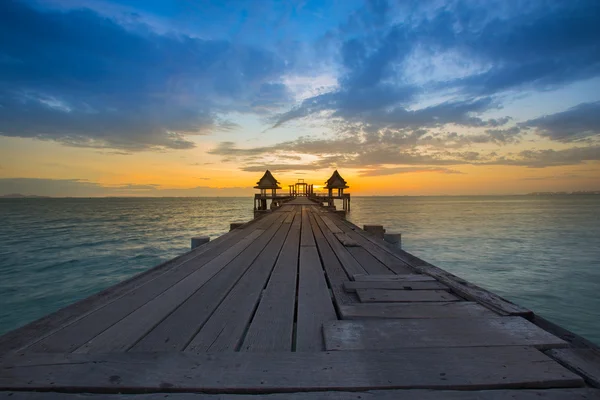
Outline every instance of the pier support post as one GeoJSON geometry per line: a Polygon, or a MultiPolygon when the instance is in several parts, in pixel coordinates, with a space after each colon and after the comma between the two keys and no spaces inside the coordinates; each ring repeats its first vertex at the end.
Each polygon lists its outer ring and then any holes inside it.
{"type": "Polygon", "coordinates": [[[372,234],[377,237],[382,239],[384,238],[385,230],[382,225],[363,225],[363,230],[372,234]]]}
{"type": "Polygon", "coordinates": [[[210,241],[210,237],[206,236],[198,236],[196,237],[192,237],[191,240],[191,248],[193,249],[209,242],[210,241]]]}
{"type": "Polygon", "coordinates": [[[389,243],[391,244],[395,247],[399,249],[401,248],[401,233],[384,233],[384,240],[389,243]]]}

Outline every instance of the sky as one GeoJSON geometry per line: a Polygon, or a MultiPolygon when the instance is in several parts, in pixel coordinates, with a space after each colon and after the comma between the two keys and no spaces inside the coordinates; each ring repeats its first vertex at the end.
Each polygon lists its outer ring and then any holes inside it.
{"type": "Polygon", "coordinates": [[[540,191],[600,190],[600,1],[508,0],[451,1],[427,0],[196,0],[1,0],[0,5],[0,195],[15,193],[55,196],[250,196],[266,168],[286,187],[301,178],[315,185],[316,191],[337,168],[355,195],[461,195],[516,194],[540,191]]]}

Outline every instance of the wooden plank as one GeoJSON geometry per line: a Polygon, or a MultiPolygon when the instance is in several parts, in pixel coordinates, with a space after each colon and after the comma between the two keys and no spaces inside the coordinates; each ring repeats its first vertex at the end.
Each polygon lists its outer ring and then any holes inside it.
{"type": "MultiPolygon", "coordinates": [[[[207,290],[198,291],[208,282],[212,282],[210,288],[217,281],[236,273],[240,269],[245,269],[265,246],[276,231],[285,215],[279,215],[272,226],[268,230],[256,235],[250,243],[232,253],[226,251],[217,257],[203,268],[190,275],[104,331],[74,351],[79,353],[96,352],[111,352],[126,351],[135,345],[138,349],[144,347],[149,341],[153,341],[152,349],[156,351],[161,346],[170,349],[182,347],[195,331],[198,320],[189,318],[179,319],[185,310],[189,309],[189,302],[195,298],[194,294],[205,293],[207,290]],[[158,332],[163,332],[161,328],[169,323],[168,335],[159,341],[154,341],[154,334],[149,338],[144,336],[158,325],[158,332]],[[178,319],[182,324],[174,324],[173,319],[178,319]],[[175,316],[169,315],[177,310],[175,316]],[[185,301],[186,307],[180,307],[185,301]],[[213,280],[216,275],[218,279],[213,280]]],[[[226,289],[225,294],[230,290],[226,289]]]]}
{"type": "Polygon", "coordinates": [[[330,231],[331,232],[335,234],[342,234],[343,232],[332,220],[329,215],[323,215],[321,218],[327,227],[330,231]]]}
{"type": "Polygon", "coordinates": [[[439,303],[435,302],[415,303],[359,303],[350,305],[346,305],[339,307],[339,311],[341,319],[349,320],[364,319],[382,319],[413,318],[455,318],[497,316],[498,314],[475,302],[468,302],[446,302],[439,303]]]}
{"type": "MultiPolygon", "coordinates": [[[[149,283],[128,294],[117,301],[109,304],[96,312],[86,316],[53,335],[32,346],[28,351],[43,352],[67,352],[74,351],[114,325],[122,322],[126,324],[131,318],[133,312],[142,312],[147,318],[145,326],[153,326],[155,319],[152,312],[147,312],[148,308],[160,305],[170,307],[172,301],[190,295],[204,282],[209,279],[243,251],[259,236],[265,232],[261,230],[255,230],[223,253],[215,256],[209,261],[200,268],[196,268],[194,272],[185,273],[183,269],[163,277],[161,281],[156,280],[149,283]]],[[[172,309],[167,309],[162,312],[168,312],[172,309]]]]}
{"type": "Polygon", "coordinates": [[[422,390],[416,389],[394,390],[376,390],[355,392],[339,391],[256,394],[223,394],[179,393],[113,394],[83,394],[40,392],[0,392],[0,399],[13,400],[151,400],[308,400],[362,400],[366,399],[373,400],[513,400],[600,400],[600,390],[587,388],[579,388],[581,389],[503,390],[468,391],[446,390],[422,390]]]}
{"type": "MultiPolygon", "coordinates": [[[[397,274],[407,274],[415,271],[409,266],[409,265],[390,254],[359,234],[350,226],[345,223],[342,219],[336,216],[331,218],[332,222],[348,236],[352,240],[362,247],[392,271],[397,274]]],[[[377,240],[383,242],[383,240],[378,238],[377,240]]]]}
{"type": "Polygon", "coordinates": [[[301,233],[300,246],[315,246],[316,244],[312,233],[310,228],[309,211],[308,206],[302,206],[301,216],[301,233]]]}
{"type": "Polygon", "coordinates": [[[532,347],[513,347],[432,348],[373,351],[308,352],[251,353],[211,353],[198,355],[179,352],[157,353],[65,354],[29,353],[2,360],[0,364],[0,390],[101,391],[105,393],[166,391],[198,391],[206,393],[261,393],[289,391],[395,389],[405,388],[473,390],[517,388],[538,388],[581,387],[584,383],[582,378],[563,367],[532,347]]]}
{"type": "Polygon", "coordinates": [[[505,315],[509,315],[524,316],[529,318],[534,315],[530,310],[513,303],[497,295],[441,269],[403,250],[390,246],[383,241],[370,235],[351,223],[346,221],[341,221],[346,225],[354,228],[354,231],[386,251],[411,267],[418,272],[430,275],[448,286],[455,292],[466,299],[479,302],[499,313],[505,315]]]}
{"type": "Polygon", "coordinates": [[[398,290],[369,289],[357,289],[356,291],[360,301],[364,303],[373,302],[440,302],[459,301],[461,299],[445,291],[435,290],[404,291],[398,290]]]}
{"type": "Polygon", "coordinates": [[[356,292],[357,289],[376,289],[399,290],[450,290],[447,286],[435,281],[418,282],[410,281],[375,281],[371,282],[367,281],[348,281],[344,283],[344,290],[351,292],[356,292]]]}
{"type": "Polygon", "coordinates": [[[257,305],[261,294],[277,260],[291,225],[286,223],[282,225],[268,244],[246,272],[239,280],[191,342],[184,350],[188,352],[205,352],[236,351],[241,344],[243,337],[257,305]]]}
{"type": "Polygon", "coordinates": [[[312,213],[313,216],[323,235],[339,260],[341,265],[349,276],[353,276],[355,274],[365,274],[366,272],[359,262],[357,262],[353,256],[349,253],[347,248],[342,245],[323,221],[323,216],[317,213],[312,213]]]}
{"type": "Polygon", "coordinates": [[[284,224],[292,224],[294,219],[296,215],[296,213],[292,207],[287,213],[287,216],[285,220],[284,219],[284,224]]]}
{"type": "Polygon", "coordinates": [[[0,355],[25,348],[29,351],[69,351],[74,349],[150,299],[159,294],[167,287],[200,268],[237,242],[257,229],[264,229],[273,220],[262,218],[246,225],[241,229],[224,235],[202,246],[106,289],[98,293],[0,337],[0,355]]]}
{"type": "Polygon", "coordinates": [[[363,248],[361,247],[347,247],[348,251],[360,264],[365,270],[369,274],[384,274],[390,272],[390,271],[385,265],[380,262],[363,248]]]}
{"type": "Polygon", "coordinates": [[[337,308],[344,304],[358,303],[358,299],[356,295],[347,293],[343,288],[343,282],[347,281],[348,276],[325,238],[314,217],[314,207],[311,208],[310,221],[313,232],[321,260],[326,273],[326,277],[332,292],[335,302],[337,308]]]}
{"type": "Polygon", "coordinates": [[[239,351],[257,352],[272,351],[292,351],[292,346],[298,266],[301,220],[297,217],[292,224],[282,250],[247,333],[239,351]]]}
{"type": "Polygon", "coordinates": [[[343,233],[334,233],[334,236],[346,247],[357,247],[359,246],[357,242],[351,239],[350,237],[343,233]]]}
{"type": "Polygon", "coordinates": [[[324,348],[322,333],[322,326],[325,322],[338,319],[337,317],[329,291],[316,247],[300,247],[298,295],[296,332],[295,343],[295,350],[299,352],[314,351],[322,351],[324,348]]]}
{"type": "Polygon", "coordinates": [[[324,324],[323,330],[326,350],[373,350],[403,348],[460,347],[491,346],[533,346],[539,349],[545,349],[568,346],[566,342],[543,330],[521,317],[495,317],[489,318],[423,319],[344,321],[333,321],[324,324]]]}
{"type": "Polygon", "coordinates": [[[358,274],[353,276],[354,281],[369,282],[386,282],[399,281],[420,282],[435,281],[435,278],[427,275],[419,274],[409,274],[395,275],[391,274],[375,275],[370,275],[358,274]]]}
{"type": "Polygon", "coordinates": [[[547,352],[548,355],[558,361],[563,365],[567,367],[571,370],[583,376],[589,384],[595,387],[600,387],[600,353],[598,349],[576,348],[569,348],[567,349],[554,349],[547,352]]]}
{"type": "MultiPolygon", "coordinates": [[[[203,325],[243,274],[262,251],[280,227],[282,222],[286,217],[286,213],[278,213],[275,223],[232,261],[200,286],[197,290],[176,308],[172,308],[165,314],[156,316],[155,307],[162,307],[166,309],[167,305],[159,304],[144,310],[150,323],[143,325],[132,314],[125,331],[122,327],[116,326],[111,328],[111,332],[105,332],[102,341],[103,351],[122,351],[128,349],[132,351],[179,351],[183,349],[203,325]],[[119,339],[111,339],[115,335],[119,339]]],[[[99,352],[99,343],[92,343],[82,350],[99,352]]]]}

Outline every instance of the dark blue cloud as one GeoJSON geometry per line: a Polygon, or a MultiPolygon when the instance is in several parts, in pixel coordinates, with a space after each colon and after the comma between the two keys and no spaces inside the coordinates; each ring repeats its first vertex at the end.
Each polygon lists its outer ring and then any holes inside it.
{"type": "MultiPolygon", "coordinates": [[[[593,0],[550,2],[535,1],[522,4],[511,2],[474,2],[456,1],[440,7],[431,2],[409,2],[395,11],[402,10],[405,14],[395,14],[390,18],[391,10],[382,8],[387,17],[374,17],[368,6],[363,8],[360,18],[354,15],[336,32],[342,75],[339,80],[340,88],[333,93],[309,99],[289,113],[283,114],[277,125],[294,117],[306,116],[324,109],[332,110],[336,116],[359,118],[370,123],[373,109],[378,109],[377,117],[394,120],[411,117],[408,107],[420,95],[434,96],[438,93],[451,91],[455,96],[455,101],[475,105],[480,97],[494,97],[512,90],[545,90],[558,88],[576,81],[600,75],[600,2],[593,0]],[[434,76],[425,77],[425,82],[414,83],[408,61],[418,64],[442,55],[451,55],[460,61],[459,65],[447,65],[449,69],[474,67],[471,71],[458,77],[441,79],[434,76]],[[374,20],[402,20],[392,25],[377,25],[374,20]],[[362,26],[362,31],[348,27],[362,26]]],[[[456,115],[444,114],[448,123],[470,122],[462,108],[456,108],[456,115]]],[[[474,109],[470,112],[484,112],[484,109],[474,109]]]]}
{"type": "Polygon", "coordinates": [[[523,127],[530,128],[534,128],[539,135],[561,142],[573,142],[600,136],[600,101],[591,103],[583,103],[562,112],[543,116],[539,118],[529,120],[520,124],[523,127]]]}
{"type": "MultiPolygon", "coordinates": [[[[457,0],[448,2],[368,0],[357,6],[356,2],[310,1],[299,3],[268,1],[144,2],[108,0],[94,4],[94,9],[51,8],[53,3],[0,0],[0,134],[56,140],[69,145],[141,150],[161,148],[183,149],[195,146],[189,135],[235,128],[227,114],[233,112],[272,117],[275,128],[289,121],[315,115],[326,115],[350,131],[360,129],[369,134],[399,131],[398,136],[434,141],[436,133],[413,135],[408,131],[456,125],[489,128],[472,143],[507,143],[516,140],[520,130],[504,127],[509,118],[486,119],[484,113],[502,108],[505,93],[555,89],[571,83],[600,75],[600,2],[595,0],[510,2],[502,0],[475,2],[457,0]],[[337,73],[337,88],[293,104],[294,94],[284,84],[290,76],[308,77],[324,71],[337,73]]],[[[583,135],[539,128],[543,136],[559,140],[583,135]]]]}
{"type": "Polygon", "coordinates": [[[490,63],[492,67],[486,72],[448,83],[461,87],[466,93],[487,95],[506,90],[522,88],[550,89],[579,80],[597,76],[600,72],[600,3],[596,1],[573,1],[552,4],[545,8],[504,20],[496,18],[489,22],[479,31],[462,36],[457,36],[457,44],[467,49],[466,54],[481,61],[490,63]]]}
{"type": "Polygon", "coordinates": [[[258,48],[217,40],[205,40],[179,35],[159,35],[143,26],[125,27],[90,10],[53,11],[33,9],[20,1],[0,1],[0,131],[2,135],[54,139],[71,145],[124,148],[134,150],[157,148],[188,148],[194,145],[185,135],[205,133],[218,128],[222,122],[219,115],[232,111],[251,112],[257,103],[261,108],[281,106],[290,99],[284,88],[275,84],[285,70],[284,62],[274,53],[258,48]]]}

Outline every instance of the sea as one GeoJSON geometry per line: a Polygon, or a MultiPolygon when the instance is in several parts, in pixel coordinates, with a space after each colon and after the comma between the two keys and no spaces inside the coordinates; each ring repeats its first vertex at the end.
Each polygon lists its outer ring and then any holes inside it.
{"type": "MultiPolygon", "coordinates": [[[[600,344],[600,195],[556,195],[545,196],[353,197],[348,219],[358,225],[381,223],[389,233],[402,233],[402,248],[433,264],[492,291],[596,343],[600,344]]],[[[227,232],[231,222],[244,222],[252,219],[253,198],[36,198],[0,199],[0,335],[88,296],[189,250],[191,236],[208,235],[213,239],[227,232]]]]}

